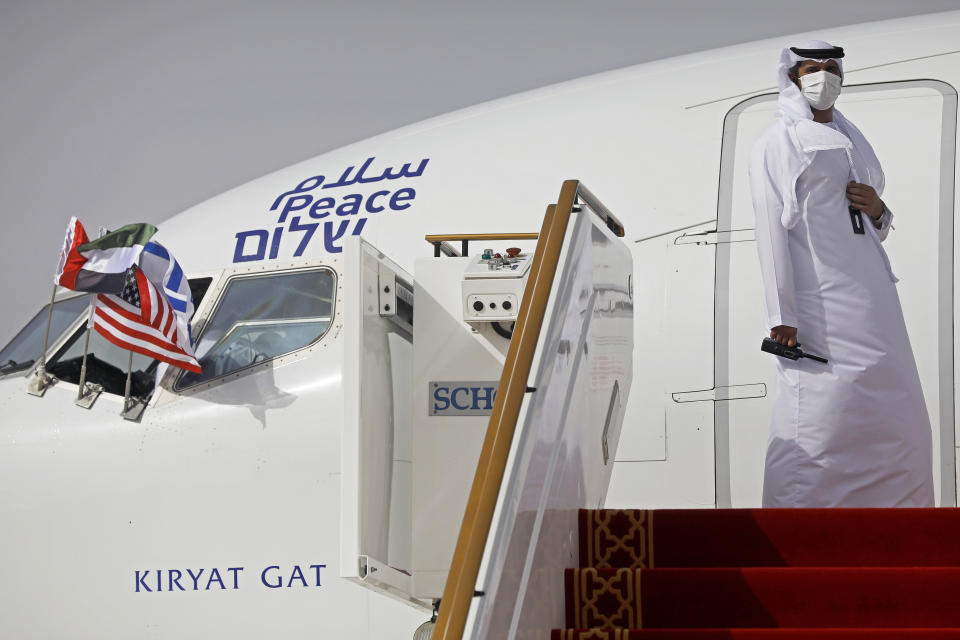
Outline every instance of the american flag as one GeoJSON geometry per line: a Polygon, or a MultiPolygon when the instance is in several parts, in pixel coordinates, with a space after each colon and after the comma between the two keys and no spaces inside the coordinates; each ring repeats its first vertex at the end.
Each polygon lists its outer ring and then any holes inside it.
{"type": "Polygon", "coordinates": [[[106,339],[115,345],[196,373],[201,373],[200,366],[189,345],[189,337],[181,335],[185,330],[166,297],[144,274],[137,266],[133,266],[127,271],[122,292],[118,295],[99,294],[96,298],[94,317],[94,328],[106,339]]]}

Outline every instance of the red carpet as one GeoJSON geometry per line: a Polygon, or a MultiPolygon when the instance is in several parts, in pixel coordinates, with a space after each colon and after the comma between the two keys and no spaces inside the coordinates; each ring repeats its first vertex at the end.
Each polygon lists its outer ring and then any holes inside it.
{"type": "Polygon", "coordinates": [[[778,510],[618,511],[582,511],[580,515],[580,568],[566,570],[566,630],[553,630],[552,640],[582,640],[820,638],[960,638],[960,511],[953,509],[786,509],[778,510]]]}
{"type": "Polygon", "coordinates": [[[896,638],[904,638],[908,640],[954,640],[960,638],[960,630],[956,629],[754,629],[674,630],[620,630],[614,629],[594,630],[553,630],[551,640],[864,640],[870,638],[892,640],[896,638]]]}
{"type": "Polygon", "coordinates": [[[725,509],[721,510],[663,510],[659,511],[617,510],[580,511],[580,566],[602,568],[792,566],[960,566],[960,509],[725,509]]]}

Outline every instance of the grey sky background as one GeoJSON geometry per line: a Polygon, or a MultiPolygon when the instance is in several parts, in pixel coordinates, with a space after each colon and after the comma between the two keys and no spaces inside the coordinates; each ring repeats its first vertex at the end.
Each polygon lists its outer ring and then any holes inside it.
{"type": "Polygon", "coordinates": [[[789,33],[960,8],[960,0],[723,0],[624,0],[456,1],[206,0],[0,0],[0,215],[3,221],[0,290],[0,345],[5,344],[49,298],[58,250],[70,215],[77,215],[91,231],[142,220],[157,224],[192,205],[263,174],[342,145],[448,111],[533,88],[651,60],[789,33]]]}

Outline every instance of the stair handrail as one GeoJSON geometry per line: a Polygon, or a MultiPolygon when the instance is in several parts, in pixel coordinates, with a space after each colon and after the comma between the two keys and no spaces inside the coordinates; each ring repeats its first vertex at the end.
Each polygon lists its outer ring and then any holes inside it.
{"type": "Polygon", "coordinates": [[[441,253],[451,257],[464,257],[468,256],[469,243],[478,241],[529,240],[537,240],[538,233],[488,233],[484,234],[433,234],[424,236],[427,242],[434,246],[434,257],[441,257],[441,253]],[[461,242],[461,248],[459,252],[448,243],[455,241],[461,242]]]}
{"type": "Polygon", "coordinates": [[[583,202],[619,237],[623,237],[624,229],[619,220],[578,180],[567,180],[563,184],[556,204],[547,207],[505,362],[476,470],[442,597],[433,636],[434,640],[461,640],[469,612],[487,540],[530,374],[571,213],[579,210],[578,205],[583,202]]]}

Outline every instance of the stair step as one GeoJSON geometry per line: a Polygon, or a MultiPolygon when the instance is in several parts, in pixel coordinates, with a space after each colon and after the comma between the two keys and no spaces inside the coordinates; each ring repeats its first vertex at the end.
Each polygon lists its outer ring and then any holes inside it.
{"type": "Polygon", "coordinates": [[[551,640],[861,640],[869,638],[889,639],[904,638],[911,640],[955,640],[960,638],[960,628],[922,629],[887,629],[869,628],[847,629],[677,629],[663,630],[641,629],[574,629],[552,630],[551,640]]]}
{"type": "Polygon", "coordinates": [[[960,627],[960,606],[956,605],[960,586],[960,567],[883,567],[796,567],[784,568],[753,567],[749,568],[664,569],[569,569],[565,571],[566,627],[573,629],[598,628],[831,628],[889,627],[944,628],[960,627]]]}
{"type": "Polygon", "coordinates": [[[581,510],[580,515],[580,566],[603,568],[731,567],[920,566],[960,566],[960,511],[956,509],[714,509],[708,510],[581,510]]]}

